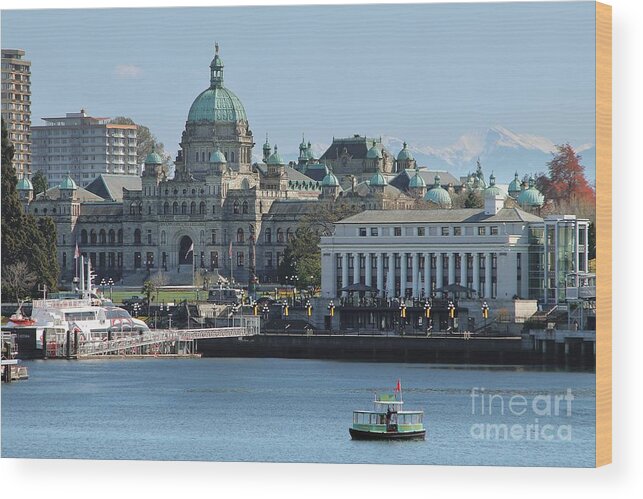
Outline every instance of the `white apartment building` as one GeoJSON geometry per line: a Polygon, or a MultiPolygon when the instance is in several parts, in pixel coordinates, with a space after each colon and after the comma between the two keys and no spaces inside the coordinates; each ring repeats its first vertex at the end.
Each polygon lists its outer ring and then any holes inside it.
{"type": "Polygon", "coordinates": [[[43,118],[47,125],[32,127],[32,169],[44,171],[50,186],[59,185],[68,174],[81,186],[86,186],[102,173],[132,175],[140,175],[137,154],[137,138],[135,125],[121,125],[109,123],[109,118],[89,116],[83,109],[78,113],[66,113],[66,117],[43,118]]]}
{"type": "Polygon", "coordinates": [[[469,296],[487,299],[509,300],[513,298],[536,299],[544,303],[556,303],[565,299],[566,276],[570,273],[588,271],[588,222],[569,215],[542,218],[517,208],[504,208],[502,196],[485,197],[485,209],[448,209],[365,211],[336,223],[334,235],[321,239],[322,269],[322,296],[332,299],[347,294],[341,289],[359,283],[375,289],[379,297],[394,298],[402,296],[419,299],[427,298],[445,286],[454,284],[469,288],[469,296]]]}
{"type": "Polygon", "coordinates": [[[1,49],[1,95],[2,117],[7,128],[9,138],[14,146],[13,165],[20,180],[29,172],[31,161],[31,134],[30,130],[31,122],[31,91],[30,87],[31,69],[31,62],[24,59],[25,51],[18,49],[1,49]]]}

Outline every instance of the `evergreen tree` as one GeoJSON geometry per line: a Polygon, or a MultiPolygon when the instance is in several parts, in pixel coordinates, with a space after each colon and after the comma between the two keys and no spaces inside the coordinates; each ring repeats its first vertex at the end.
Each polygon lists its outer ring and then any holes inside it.
{"type": "Polygon", "coordinates": [[[43,192],[48,189],[48,181],[45,175],[42,170],[38,170],[33,176],[31,180],[33,185],[34,191],[34,196],[43,192]]]}

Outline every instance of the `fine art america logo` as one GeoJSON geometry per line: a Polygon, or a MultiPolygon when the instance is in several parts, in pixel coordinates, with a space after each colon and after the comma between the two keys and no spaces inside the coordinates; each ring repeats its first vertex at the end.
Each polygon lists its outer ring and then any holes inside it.
{"type": "Polygon", "coordinates": [[[477,440],[518,441],[551,441],[568,442],[572,440],[572,427],[570,423],[572,415],[572,404],[574,397],[569,387],[565,393],[541,394],[531,397],[526,397],[520,394],[504,395],[496,393],[488,394],[483,387],[473,387],[470,394],[471,404],[471,413],[475,418],[494,421],[472,423],[470,430],[470,436],[477,440]]]}

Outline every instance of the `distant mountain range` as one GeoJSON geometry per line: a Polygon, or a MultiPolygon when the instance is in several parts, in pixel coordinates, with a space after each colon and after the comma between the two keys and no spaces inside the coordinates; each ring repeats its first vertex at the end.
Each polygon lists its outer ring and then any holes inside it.
{"type": "MultiPolygon", "coordinates": [[[[490,128],[478,129],[466,133],[450,146],[438,148],[433,146],[414,143],[408,143],[407,147],[411,150],[419,166],[439,170],[446,170],[457,176],[463,176],[476,170],[476,163],[479,157],[485,175],[487,178],[492,171],[495,175],[498,183],[505,184],[510,182],[517,170],[521,178],[526,174],[545,172],[555,150],[555,143],[546,137],[518,133],[501,126],[495,126],[490,128]]],[[[582,163],[586,169],[586,176],[592,183],[595,178],[595,146],[591,144],[571,144],[582,157],[582,163]]],[[[402,149],[404,140],[389,136],[383,136],[382,141],[389,151],[395,155],[402,149]]],[[[327,149],[328,144],[316,143],[311,145],[315,156],[319,157],[327,149]]],[[[298,157],[298,151],[284,150],[280,148],[283,158],[294,158],[298,157]]]]}

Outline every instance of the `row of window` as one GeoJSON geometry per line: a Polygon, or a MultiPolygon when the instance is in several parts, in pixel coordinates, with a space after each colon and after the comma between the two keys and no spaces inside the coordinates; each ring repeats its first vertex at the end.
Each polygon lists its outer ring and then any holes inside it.
{"type": "MultiPolygon", "coordinates": [[[[366,258],[363,254],[359,256],[359,269],[366,269],[366,258]]],[[[455,268],[459,269],[462,267],[460,254],[454,254],[455,268]]],[[[406,256],[406,266],[407,270],[411,271],[413,267],[413,260],[412,256],[406,256]]],[[[396,253],[394,258],[396,270],[401,268],[401,256],[396,253]]],[[[466,256],[466,263],[467,269],[473,269],[473,256],[466,256]]],[[[341,255],[337,255],[336,260],[336,269],[342,270],[342,263],[343,259],[341,255]]],[[[349,255],[348,259],[348,268],[351,269],[355,268],[355,257],[349,255]]],[[[479,257],[479,268],[484,269],[486,265],[486,257],[483,255],[479,257]]],[[[431,269],[436,269],[438,256],[434,255],[430,257],[431,263],[431,269]]],[[[425,263],[425,259],[421,257],[417,259],[420,272],[424,269],[425,263]]],[[[492,254],[492,269],[496,269],[497,263],[497,258],[495,254],[492,254]]],[[[377,260],[371,257],[371,269],[377,270],[377,260]]],[[[382,266],[385,270],[389,268],[388,258],[383,258],[382,266]]],[[[442,264],[444,269],[448,269],[448,258],[443,257],[442,264]]]]}
{"type": "MultiPolygon", "coordinates": [[[[405,236],[417,236],[422,237],[428,235],[433,236],[438,234],[438,227],[429,227],[428,233],[425,226],[417,227],[404,227],[405,236]]],[[[463,228],[460,226],[441,226],[439,232],[441,236],[459,236],[463,235],[463,228]]],[[[498,226],[477,226],[477,236],[494,235],[498,235],[499,231],[498,226]]],[[[365,227],[360,227],[357,234],[361,237],[365,237],[370,234],[374,238],[380,235],[380,228],[371,226],[370,231],[365,227]]],[[[397,237],[401,237],[403,233],[402,227],[393,227],[393,236],[397,237]]],[[[381,235],[386,236],[390,235],[390,228],[382,228],[381,235]]],[[[473,235],[473,231],[471,230],[469,235],[473,235]]],[[[469,226],[467,229],[472,229],[469,226]]]]}

